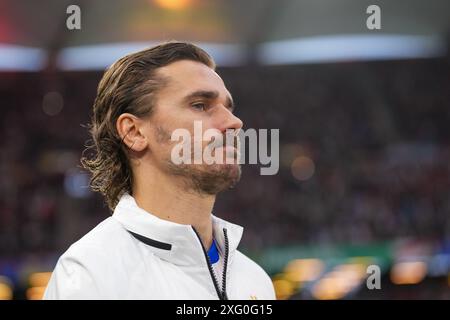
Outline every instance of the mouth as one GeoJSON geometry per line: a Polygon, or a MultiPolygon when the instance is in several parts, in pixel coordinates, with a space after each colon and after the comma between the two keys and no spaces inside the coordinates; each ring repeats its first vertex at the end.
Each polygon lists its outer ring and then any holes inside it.
{"type": "Polygon", "coordinates": [[[232,155],[236,154],[238,152],[237,148],[231,145],[228,145],[224,146],[220,146],[215,149],[218,150],[223,149],[224,152],[226,152],[226,154],[231,156],[232,155]]]}
{"type": "Polygon", "coordinates": [[[227,159],[233,159],[233,163],[237,160],[235,159],[239,159],[239,152],[237,148],[235,146],[231,145],[223,145],[215,148],[215,152],[224,152],[224,157],[227,159]]]}
{"type": "Polygon", "coordinates": [[[228,145],[224,146],[220,146],[216,148],[222,148],[226,151],[237,151],[236,147],[235,147],[231,145],[228,145]]]}

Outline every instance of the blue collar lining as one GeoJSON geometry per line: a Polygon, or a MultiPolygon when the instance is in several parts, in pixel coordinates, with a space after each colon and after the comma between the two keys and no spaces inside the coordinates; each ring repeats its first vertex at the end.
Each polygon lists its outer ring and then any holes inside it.
{"type": "Polygon", "coordinates": [[[218,250],[217,245],[214,239],[213,240],[212,244],[207,253],[212,264],[214,264],[218,262],[219,260],[219,254],[218,250]]]}

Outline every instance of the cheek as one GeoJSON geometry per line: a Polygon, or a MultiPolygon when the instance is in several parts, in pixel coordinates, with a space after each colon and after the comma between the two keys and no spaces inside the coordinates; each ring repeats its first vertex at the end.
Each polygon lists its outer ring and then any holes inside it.
{"type": "Polygon", "coordinates": [[[142,133],[145,137],[145,142],[146,140],[148,150],[148,154],[157,158],[163,153],[165,148],[167,148],[170,141],[170,133],[164,127],[158,126],[154,126],[155,121],[151,121],[145,128],[142,133]]]}

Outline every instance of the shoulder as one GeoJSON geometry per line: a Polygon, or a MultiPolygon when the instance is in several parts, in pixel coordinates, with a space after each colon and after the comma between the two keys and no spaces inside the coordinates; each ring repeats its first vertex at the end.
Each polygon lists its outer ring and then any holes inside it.
{"type": "Polygon", "coordinates": [[[273,284],[271,279],[264,269],[258,264],[254,261],[238,250],[237,250],[234,257],[235,261],[234,262],[242,276],[248,281],[249,280],[256,285],[258,285],[263,292],[266,299],[275,299],[275,294],[273,284]]]}
{"type": "Polygon", "coordinates": [[[62,260],[70,258],[77,259],[87,262],[91,259],[95,259],[95,263],[100,263],[104,260],[108,261],[120,256],[125,252],[130,253],[129,247],[134,243],[130,234],[116,219],[109,217],[103,221],[68,248],[61,257],[62,260]]]}
{"type": "Polygon", "coordinates": [[[269,281],[271,282],[270,278],[263,268],[254,261],[244,254],[238,250],[237,250],[235,254],[235,263],[239,265],[239,269],[243,272],[253,275],[252,277],[256,277],[260,279],[260,280],[269,281]]]}
{"type": "Polygon", "coordinates": [[[76,242],[72,244],[70,248],[65,252],[75,252],[82,248],[91,247],[91,248],[100,247],[106,249],[114,247],[124,236],[128,236],[126,230],[121,226],[119,222],[111,217],[109,217],[100,223],[76,242]]]}
{"type": "Polygon", "coordinates": [[[123,240],[131,235],[113,218],[106,219],[75,243],[59,258],[48,285],[45,295],[45,299],[65,299],[114,298],[110,295],[115,290],[109,290],[108,286],[109,280],[114,272],[120,278],[120,272],[114,267],[120,265],[120,252],[124,252],[123,246],[131,242],[123,240]]]}

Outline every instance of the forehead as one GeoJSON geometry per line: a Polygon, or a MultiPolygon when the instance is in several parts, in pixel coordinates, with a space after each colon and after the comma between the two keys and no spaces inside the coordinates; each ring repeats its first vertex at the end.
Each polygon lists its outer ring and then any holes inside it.
{"type": "Polygon", "coordinates": [[[157,73],[168,80],[167,84],[163,90],[163,91],[167,91],[179,93],[186,93],[195,90],[204,90],[219,91],[220,94],[228,92],[222,79],[214,70],[199,62],[185,60],[181,60],[160,68],[159,67],[157,73]]]}

